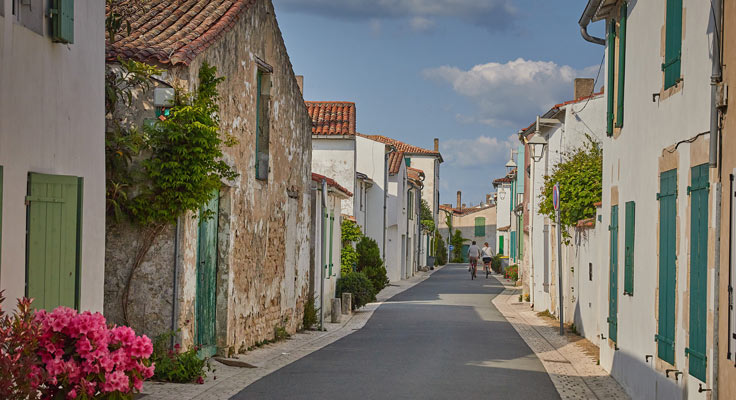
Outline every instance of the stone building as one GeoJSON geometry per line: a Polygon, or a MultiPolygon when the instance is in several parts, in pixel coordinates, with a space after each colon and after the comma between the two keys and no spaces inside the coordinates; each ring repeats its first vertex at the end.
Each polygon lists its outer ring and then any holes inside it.
{"type": "Polygon", "coordinates": [[[33,297],[35,307],[51,309],[61,305],[94,312],[103,310],[105,206],[104,99],[104,61],[105,3],[100,1],[64,2],[64,8],[53,14],[38,1],[0,1],[0,288],[6,298],[5,309],[13,309],[16,297],[33,297]]]}
{"type": "MultiPolygon", "coordinates": [[[[143,9],[132,16],[132,31],[107,46],[107,61],[113,63],[119,57],[155,64],[166,71],[156,79],[171,86],[195,90],[200,65],[206,62],[217,68],[217,73],[226,79],[218,86],[221,130],[235,137],[239,143],[224,150],[224,158],[240,175],[232,181],[224,182],[216,199],[206,206],[218,216],[202,224],[190,216],[183,217],[159,236],[132,279],[128,323],[138,331],[152,335],[181,328],[178,339],[185,347],[196,344],[202,346],[205,353],[237,351],[274,336],[275,328],[282,327],[293,334],[300,326],[309,285],[310,249],[311,122],[276,20],[271,0],[196,0],[185,2],[151,0],[143,3],[143,9]]],[[[123,322],[121,298],[134,253],[141,240],[138,232],[128,225],[108,225],[106,254],[105,313],[112,322],[123,322]]],[[[154,117],[153,93],[144,93],[139,97],[137,121],[154,117]]]]}

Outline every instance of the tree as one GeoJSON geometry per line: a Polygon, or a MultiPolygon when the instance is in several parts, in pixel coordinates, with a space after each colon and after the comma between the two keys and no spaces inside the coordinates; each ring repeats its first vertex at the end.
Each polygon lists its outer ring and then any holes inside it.
{"type": "Polygon", "coordinates": [[[376,293],[383,289],[388,285],[389,281],[385,267],[380,255],[380,250],[375,240],[363,235],[356,248],[358,254],[357,267],[357,271],[364,273],[373,284],[376,293]]]}
{"type": "Polygon", "coordinates": [[[353,272],[356,267],[358,259],[358,255],[353,245],[353,243],[360,240],[362,236],[359,226],[353,221],[348,219],[344,219],[341,225],[341,240],[342,244],[341,257],[341,273],[343,276],[351,272],[353,272]]]}
{"type": "Polygon", "coordinates": [[[464,258],[462,252],[464,243],[468,241],[468,239],[463,238],[460,230],[455,230],[451,238],[451,243],[453,246],[453,257],[452,262],[459,263],[463,262],[464,258]]]}
{"type": "Polygon", "coordinates": [[[434,222],[434,218],[426,200],[422,198],[420,208],[420,221],[421,223],[427,231],[432,232],[436,229],[434,222]]]}
{"type": "Polygon", "coordinates": [[[438,230],[435,233],[435,261],[436,265],[445,265],[447,262],[447,249],[444,240],[438,230]]]}
{"type": "Polygon", "coordinates": [[[568,227],[575,225],[580,220],[594,217],[596,213],[595,203],[601,200],[602,192],[602,150],[599,144],[593,141],[587,134],[588,142],[581,147],[563,154],[561,162],[554,166],[550,175],[544,177],[544,189],[540,195],[539,211],[551,218],[555,218],[555,212],[552,200],[553,185],[558,182],[560,191],[560,221],[562,228],[562,234],[569,239],[568,227]]]}

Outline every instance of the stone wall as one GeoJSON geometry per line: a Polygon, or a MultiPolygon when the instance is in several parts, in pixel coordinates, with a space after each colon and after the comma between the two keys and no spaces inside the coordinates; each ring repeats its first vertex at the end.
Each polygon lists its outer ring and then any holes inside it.
{"type": "MultiPolygon", "coordinates": [[[[194,90],[197,84],[199,67],[205,62],[217,67],[218,75],[226,77],[219,87],[221,129],[237,138],[238,144],[225,150],[224,159],[241,174],[233,182],[224,182],[220,194],[220,210],[218,234],[218,252],[216,330],[219,352],[244,349],[260,341],[273,338],[275,327],[282,326],[292,334],[301,323],[308,286],[309,270],[311,123],[279,30],[271,1],[261,0],[245,11],[234,27],[193,60],[190,66],[180,65],[168,70],[166,76],[172,85],[194,90]],[[256,57],[273,67],[271,96],[268,106],[270,111],[269,172],[266,182],[255,178],[255,148],[257,73],[256,57]]],[[[141,308],[157,308],[132,325],[142,327],[144,333],[154,333],[166,325],[162,320],[174,308],[175,327],[182,329],[179,339],[184,346],[193,345],[195,338],[195,319],[197,239],[197,220],[187,216],[180,218],[178,244],[177,298],[174,304],[166,304],[165,298],[173,299],[174,231],[172,227],[160,237],[135,279],[136,290],[131,290],[131,298],[139,315],[143,315],[141,308]],[[156,313],[156,329],[146,321],[151,313],[156,313]],[[149,296],[161,296],[152,302],[149,296]]],[[[117,283],[126,272],[125,263],[137,239],[135,233],[111,231],[108,237],[107,261],[109,284],[117,283]]],[[[106,303],[115,303],[116,290],[106,290],[106,303]]],[[[112,306],[108,315],[117,316],[116,312],[112,306]]]]}

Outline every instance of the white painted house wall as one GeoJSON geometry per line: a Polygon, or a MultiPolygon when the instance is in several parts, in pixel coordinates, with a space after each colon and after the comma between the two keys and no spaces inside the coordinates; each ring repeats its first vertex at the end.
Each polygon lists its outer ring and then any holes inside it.
{"type": "MultiPolygon", "coordinates": [[[[352,136],[322,135],[312,135],[312,171],[325,176],[330,177],[352,193],[355,193],[356,140],[356,137],[352,136]]],[[[352,216],[354,215],[353,197],[342,202],[342,213],[352,216]]]]}
{"type": "MultiPolygon", "coordinates": [[[[52,42],[50,36],[35,33],[12,20],[10,1],[1,1],[5,16],[0,18],[0,164],[3,168],[2,213],[2,244],[0,248],[0,289],[10,301],[25,296],[26,272],[26,208],[25,201],[29,172],[59,175],[69,175],[83,178],[81,230],[81,262],[79,274],[79,305],[81,310],[102,311],[104,294],[105,199],[104,120],[104,38],[105,2],[77,2],[74,16],[75,42],[67,45],[52,42]]],[[[48,18],[44,18],[43,31],[47,31],[48,18]]]]}
{"type": "Polygon", "coordinates": [[[498,230],[501,228],[506,228],[510,226],[511,222],[511,213],[510,209],[511,193],[511,187],[509,183],[503,183],[496,188],[497,192],[496,223],[496,242],[495,246],[496,250],[496,254],[500,254],[500,244],[503,240],[503,255],[507,257],[510,253],[510,237],[508,229],[504,231],[498,230]]]}
{"type": "MultiPolygon", "coordinates": [[[[373,185],[367,190],[364,204],[365,210],[364,212],[365,218],[362,222],[361,228],[364,234],[373,239],[377,242],[379,249],[383,249],[384,221],[383,217],[384,211],[384,180],[385,160],[384,156],[386,147],[385,144],[365,138],[361,136],[355,136],[356,156],[356,171],[366,175],[373,181],[373,185]]],[[[351,215],[359,211],[360,206],[358,203],[357,210],[351,210],[351,215]]],[[[350,205],[356,208],[352,202],[350,205]]]]}
{"type": "Polygon", "coordinates": [[[403,279],[406,275],[407,259],[406,255],[410,247],[407,235],[407,225],[408,221],[407,206],[407,172],[405,163],[402,161],[399,172],[389,176],[388,195],[387,221],[386,266],[388,276],[390,281],[393,282],[403,279]]]}
{"type": "MultiPolygon", "coordinates": [[[[665,1],[639,1],[630,7],[627,29],[627,62],[625,84],[625,122],[619,136],[608,141],[604,148],[602,226],[609,226],[611,205],[619,204],[619,288],[623,288],[624,268],[624,206],[627,201],[636,201],[636,241],[634,256],[634,296],[618,295],[618,351],[610,341],[601,345],[601,365],[613,375],[633,398],[648,399],[707,399],[708,392],[698,393],[698,380],[688,374],[686,356],[689,298],[688,284],[689,246],[689,199],[687,195],[691,166],[703,162],[703,148],[707,149],[708,135],[704,136],[691,145],[683,141],[672,153],[664,149],[709,130],[712,23],[711,8],[699,0],[683,0],[682,87],[674,93],[665,93],[656,101],[652,102],[652,93],[661,93],[663,84],[662,66],[664,50],[665,1]],[[657,329],[659,206],[657,199],[660,171],[669,169],[672,165],[678,167],[677,223],[678,227],[676,283],[675,366],[669,366],[657,357],[657,344],[654,340],[657,329]],[[678,381],[665,376],[664,369],[673,368],[684,372],[678,381]],[[645,355],[654,355],[654,359],[645,363],[645,355]]],[[[712,327],[709,323],[707,337],[708,377],[712,380],[712,327]]],[[[708,299],[708,313],[713,314],[713,269],[709,266],[708,299]]],[[[602,329],[607,329],[605,312],[600,316],[602,329]]],[[[714,205],[710,203],[712,233],[714,205]]],[[[603,289],[607,294],[608,278],[606,274],[603,289]]]]}
{"type": "Polygon", "coordinates": [[[326,224],[325,258],[324,263],[322,257],[322,240],[323,236],[322,225],[322,213],[321,209],[322,197],[321,183],[313,183],[316,188],[313,198],[316,211],[313,216],[314,229],[315,233],[314,239],[315,247],[314,257],[315,273],[312,278],[315,292],[315,307],[319,308],[320,282],[323,282],[323,319],[328,321],[331,311],[331,299],[335,298],[336,283],[340,276],[340,259],[342,246],[341,237],[341,227],[342,219],[341,215],[342,203],[348,198],[341,193],[336,193],[335,189],[328,187],[327,206],[327,212],[335,216],[332,228],[332,258],[334,266],[331,275],[329,269],[325,269],[324,264],[329,263],[330,245],[329,233],[330,229],[329,223],[326,224]]]}

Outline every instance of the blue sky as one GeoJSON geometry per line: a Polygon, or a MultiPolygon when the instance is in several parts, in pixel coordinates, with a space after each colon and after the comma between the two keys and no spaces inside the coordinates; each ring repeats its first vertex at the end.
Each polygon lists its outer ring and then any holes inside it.
{"type": "MultiPolygon", "coordinates": [[[[484,194],[494,191],[490,181],[503,175],[511,145],[518,145],[515,134],[554,104],[572,99],[574,77],[596,77],[605,48],[586,42],[581,38],[577,22],[587,1],[583,0],[550,1],[546,0],[274,0],[276,14],[295,72],[305,76],[305,100],[355,101],[358,132],[369,134],[381,134],[421,147],[432,148],[434,137],[440,138],[440,150],[445,160],[441,167],[441,203],[454,202],[456,190],[463,190],[463,202],[476,204],[484,199],[484,194]]],[[[603,36],[602,22],[589,29],[596,36],[603,36]]],[[[596,87],[603,85],[602,72],[596,87]]]]}

